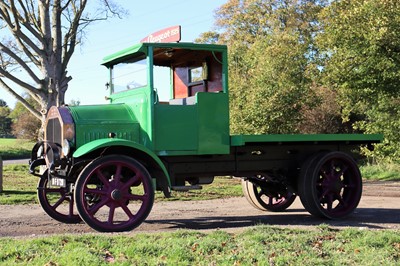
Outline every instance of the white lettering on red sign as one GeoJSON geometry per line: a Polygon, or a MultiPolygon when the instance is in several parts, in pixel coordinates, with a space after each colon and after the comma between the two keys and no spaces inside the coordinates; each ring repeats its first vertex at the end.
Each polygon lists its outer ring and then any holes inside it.
{"type": "Polygon", "coordinates": [[[155,43],[168,42],[179,42],[181,38],[181,27],[179,26],[173,26],[154,33],[148,36],[141,40],[142,43],[147,42],[155,43]]]}

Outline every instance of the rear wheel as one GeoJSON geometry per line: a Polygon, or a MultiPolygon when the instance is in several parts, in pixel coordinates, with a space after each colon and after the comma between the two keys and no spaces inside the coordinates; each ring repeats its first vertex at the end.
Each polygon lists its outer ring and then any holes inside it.
{"type": "Polygon", "coordinates": [[[73,192],[68,185],[67,188],[57,187],[52,187],[48,181],[48,169],[43,174],[38,183],[37,193],[39,202],[44,211],[51,217],[57,221],[69,224],[79,223],[82,220],[74,208],[74,203],[73,192]]]}
{"type": "Polygon", "coordinates": [[[294,201],[297,195],[285,189],[282,193],[268,191],[267,189],[262,187],[247,180],[242,180],[242,189],[245,196],[249,203],[256,208],[265,211],[269,211],[278,212],[286,210],[294,201]]]}
{"type": "Polygon", "coordinates": [[[152,184],[150,175],[143,165],[137,161],[129,157],[120,155],[110,155],[96,159],[87,165],[78,177],[75,188],[75,199],[78,211],[81,217],[89,226],[98,231],[105,232],[118,232],[131,230],[138,226],[146,219],[152,208],[154,199],[154,190],[152,184]]]}
{"type": "Polygon", "coordinates": [[[332,219],[340,219],[352,213],[357,206],[361,198],[362,190],[362,180],[360,172],[356,163],[350,156],[342,152],[331,152],[314,156],[303,168],[299,180],[298,192],[302,203],[307,211],[316,216],[332,219]]]}

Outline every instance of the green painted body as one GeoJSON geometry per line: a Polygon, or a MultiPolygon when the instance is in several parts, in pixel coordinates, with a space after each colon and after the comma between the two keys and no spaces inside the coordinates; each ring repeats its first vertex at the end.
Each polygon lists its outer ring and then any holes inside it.
{"type": "Polygon", "coordinates": [[[102,105],[70,107],[71,114],[75,122],[76,133],[75,140],[76,147],[79,148],[93,141],[100,139],[105,139],[109,138],[109,132],[116,132],[116,137],[128,140],[137,143],[143,143],[145,138],[140,126],[140,121],[137,120],[132,109],[128,105],[122,104],[113,104],[111,105],[102,105]]]}
{"type": "Polygon", "coordinates": [[[228,99],[227,94],[223,93],[208,93],[202,92],[196,94],[196,103],[193,105],[155,105],[154,147],[155,151],[158,155],[193,155],[216,154],[228,154],[230,150],[228,99]]]}

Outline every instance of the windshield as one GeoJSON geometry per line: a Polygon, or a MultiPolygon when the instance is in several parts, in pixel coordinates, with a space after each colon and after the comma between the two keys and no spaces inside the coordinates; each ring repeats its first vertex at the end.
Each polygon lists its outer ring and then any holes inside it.
{"type": "Polygon", "coordinates": [[[111,79],[112,85],[112,93],[116,93],[127,90],[134,89],[141,87],[147,86],[147,62],[146,58],[141,60],[133,62],[124,62],[113,66],[111,79]]]}

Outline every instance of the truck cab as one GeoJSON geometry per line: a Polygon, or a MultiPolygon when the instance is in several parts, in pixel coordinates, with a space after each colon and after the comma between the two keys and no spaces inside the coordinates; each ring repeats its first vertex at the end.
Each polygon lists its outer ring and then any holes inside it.
{"type": "Polygon", "coordinates": [[[110,91],[109,99],[111,104],[126,104],[130,107],[139,125],[139,142],[159,155],[178,155],[227,154],[230,150],[228,85],[227,56],[227,47],[222,45],[210,45],[186,43],[162,44],[142,43],[106,57],[103,63],[109,70],[110,76],[108,84],[110,91]]]}

